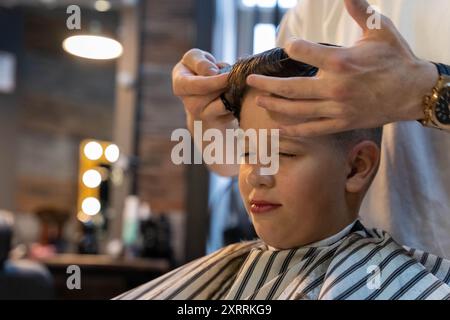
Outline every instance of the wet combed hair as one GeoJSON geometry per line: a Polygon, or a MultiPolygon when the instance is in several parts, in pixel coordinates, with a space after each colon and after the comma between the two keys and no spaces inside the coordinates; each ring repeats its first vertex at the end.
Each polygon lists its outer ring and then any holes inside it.
{"type": "MultiPolygon", "coordinates": [[[[314,77],[320,69],[315,67],[289,58],[282,48],[275,48],[262,53],[241,59],[232,66],[228,80],[228,87],[222,98],[226,100],[228,109],[233,112],[234,116],[239,120],[243,101],[249,89],[246,83],[247,77],[252,74],[257,74],[284,78],[289,77],[314,77]]],[[[347,148],[361,141],[368,140],[373,141],[379,146],[381,145],[382,135],[382,127],[371,129],[358,129],[335,134],[331,135],[337,140],[339,146],[347,148]]]]}

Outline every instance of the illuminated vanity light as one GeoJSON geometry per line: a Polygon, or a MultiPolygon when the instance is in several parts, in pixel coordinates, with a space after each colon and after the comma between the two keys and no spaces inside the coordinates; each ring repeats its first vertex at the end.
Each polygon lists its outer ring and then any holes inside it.
{"type": "Polygon", "coordinates": [[[98,171],[94,169],[90,169],[83,174],[82,180],[85,186],[86,186],[89,188],[94,188],[98,187],[101,183],[102,179],[101,175],[98,171]]]}
{"type": "Polygon", "coordinates": [[[101,209],[101,205],[99,200],[93,197],[89,197],[89,198],[84,199],[82,203],[82,211],[86,214],[91,216],[95,215],[99,213],[101,209]]]}
{"type": "Polygon", "coordinates": [[[84,148],[84,155],[90,160],[99,160],[103,153],[103,149],[101,145],[98,142],[92,141],[88,143],[87,143],[84,148]]]}
{"type": "Polygon", "coordinates": [[[95,9],[100,12],[105,12],[111,9],[111,3],[109,1],[103,0],[97,0],[94,5],[95,9]]]}
{"type": "Polygon", "coordinates": [[[71,36],[63,41],[63,48],[68,52],[74,55],[85,58],[92,59],[102,60],[113,59],[118,57],[122,55],[123,49],[122,45],[117,41],[108,37],[88,35],[79,35],[75,36],[71,36]]]}
{"type": "Polygon", "coordinates": [[[105,151],[105,156],[108,161],[112,163],[116,162],[119,159],[120,153],[118,146],[114,144],[112,144],[108,146],[105,151]]]}

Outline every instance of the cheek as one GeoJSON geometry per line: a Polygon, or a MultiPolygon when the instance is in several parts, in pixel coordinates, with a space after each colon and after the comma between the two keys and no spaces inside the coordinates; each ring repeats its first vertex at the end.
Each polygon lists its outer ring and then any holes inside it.
{"type": "Polygon", "coordinates": [[[316,194],[317,187],[315,179],[312,178],[311,172],[296,172],[289,176],[285,176],[283,180],[279,179],[280,187],[282,190],[282,195],[290,200],[290,203],[297,203],[301,199],[303,204],[305,199],[310,199],[312,195],[316,194]]]}
{"type": "Polygon", "coordinates": [[[305,158],[295,164],[296,165],[286,166],[280,166],[280,170],[277,176],[277,183],[283,196],[290,199],[292,203],[297,203],[299,199],[306,200],[306,199],[311,200],[317,198],[319,198],[330,189],[329,178],[330,168],[325,165],[322,162],[312,158],[305,158]]]}
{"type": "Polygon", "coordinates": [[[251,190],[250,187],[247,182],[247,175],[250,173],[249,170],[248,166],[247,166],[243,164],[241,165],[240,165],[238,181],[239,183],[239,188],[241,196],[245,199],[248,198],[248,194],[249,194],[251,190]]]}

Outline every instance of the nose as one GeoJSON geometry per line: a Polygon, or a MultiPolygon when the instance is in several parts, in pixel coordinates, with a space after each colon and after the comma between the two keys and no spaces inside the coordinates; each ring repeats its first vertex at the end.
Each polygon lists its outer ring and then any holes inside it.
{"type": "Polygon", "coordinates": [[[261,172],[261,167],[258,165],[249,165],[249,171],[246,177],[246,182],[250,185],[255,188],[271,188],[273,187],[275,183],[274,176],[272,175],[262,175],[261,172]]]}

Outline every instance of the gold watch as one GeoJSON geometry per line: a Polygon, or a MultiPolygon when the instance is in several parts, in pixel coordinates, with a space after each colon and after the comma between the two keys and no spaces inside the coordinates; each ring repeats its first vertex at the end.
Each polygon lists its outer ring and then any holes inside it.
{"type": "Polygon", "coordinates": [[[438,81],[436,85],[433,89],[431,94],[426,96],[424,99],[424,119],[421,120],[422,125],[428,127],[436,128],[442,130],[450,131],[450,76],[441,74],[438,81]]]}

